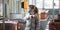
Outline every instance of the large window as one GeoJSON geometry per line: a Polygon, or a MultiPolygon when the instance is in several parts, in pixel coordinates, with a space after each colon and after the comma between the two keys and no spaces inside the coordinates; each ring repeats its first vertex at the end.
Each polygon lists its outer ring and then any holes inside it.
{"type": "Polygon", "coordinates": [[[36,6],[39,8],[43,8],[43,0],[36,0],[36,6]]]}
{"type": "Polygon", "coordinates": [[[22,0],[12,0],[12,6],[11,4],[12,9],[11,7],[11,13],[10,11],[11,15],[10,13],[10,18],[15,19],[19,18],[19,19],[24,17],[24,12],[23,14],[24,10],[21,8],[21,4],[22,0]]]}
{"type": "Polygon", "coordinates": [[[55,0],[54,2],[55,4],[54,8],[57,9],[59,8],[59,0],[55,0]]]}
{"type": "MultiPolygon", "coordinates": [[[[34,5],[35,2],[37,4],[35,5],[39,8],[51,9],[53,9],[53,0],[29,0],[29,4],[34,5]]],[[[59,0],[54,0],[55,5],[54,8],[57,9],[59,8],[59,0]]]]}
{"type": "Polygon", "coordinates": [[[44,0],[44,8],[47,9],[52,9],[53,7],[53,0],[44,0]]]}

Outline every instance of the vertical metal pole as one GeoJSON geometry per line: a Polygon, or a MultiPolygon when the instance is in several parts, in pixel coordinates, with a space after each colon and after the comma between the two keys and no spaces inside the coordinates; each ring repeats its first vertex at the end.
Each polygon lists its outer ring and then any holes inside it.
{"type": "Polygon", "coordinates": [[[53,21],[54,19],[54,0],[53,1],[53,21]]]}
{"type": "Polygon", "coordinates": [[[6,1],[2,0],[3,10],[3,19],[4,17],[3,22],[3,30],[5,30],[5,22],[4,24],[5,20],[5,2],[6,1]]]}
{"type": "Polygon", "coordinates": [[[20,8],[19,4],[20,6],[20,1],[18,1],[18,13],[20,13],[19,8],[20,8]]]}
{"type": "Polygon", "coordinates": [[[32,1],[32,6],[33,4],[33,0],[32,1]]]}
{"type": "Polygon", "coordinates": [[[60,9],[60,0],[59,1],[59,11],[60,9]]]}
{"type": "Polygon", "coordinates": [[[7,4],[5,2],[5,18],[9,18],[7,16],[7,4]]]}
{"type": "Polygon", "coordinates": [[[43,11],[44,9],[44,0],[43,1],[43,11]]]}
{"type": "Polygon", "coordinates": [[[28,1],[28,6],[29,4],[29,0],[28,1]]]}
{"type": "Polygon", "coordinates": [[[60,0],[59,1],[59,13],[57,14],[60,14],[60,0]]]}
{"type": "MultiPolygon", "coordinates": [[[[21,5],[20,6],[20,10],[22,10],[21,5]]],[[[21,3],[21,1],[23,0],[20,0],[20,5],[21,3]]],[[[21,11],[20,12],[21,14],[21,11]]]]}

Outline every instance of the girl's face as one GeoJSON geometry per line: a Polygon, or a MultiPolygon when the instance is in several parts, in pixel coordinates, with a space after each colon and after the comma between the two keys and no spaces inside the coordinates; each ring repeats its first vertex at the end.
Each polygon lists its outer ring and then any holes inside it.
{"type": "Polygon", "coordinates": [[[34,6],[29,6],[30,11],[31,9],[30,15],[33,15],[34,13],[34,6]]]}
{"type": "Polygon", "coordinates": [[[35,14],[34,13],[34,10],[31,10],[30,16],[31,15],[35,14]]]}

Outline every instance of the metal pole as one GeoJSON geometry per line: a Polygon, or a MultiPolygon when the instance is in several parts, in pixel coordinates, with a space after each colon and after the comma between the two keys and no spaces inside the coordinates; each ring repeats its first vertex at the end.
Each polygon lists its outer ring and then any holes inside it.
{"type": "Polygon", "coordinates": [[[59,11],[60,9],[60,0],[59,1],[59,11]]]}
{"type": "Polygon", "coordinates": [[[3,22],[3,30],[5,30],[5,22],[4,24],[5,20],[5,2],[6,1],[2,0],[3,10],[3,19],[4,17],[3,22]]]}
{"type": "Polygon", "coordinates": [[[54,6],[54,0],[53,1],[53,21],[54,19],[54,9],[55,11],[54,6]]]}
{"type": "Polygon", "coordinates": [[[19,11],[20,7],[20,3],[21,4],[19,0],[18,3],[18,13],[20,13],[20,9],[19,11]]]}
{"type": "MultiPolygon", "coordinates": [[[[22,10],[21,5],[20,6],[20,10],[22,10]]],[[[23,0],[20,0],[20,5],[21,3],[21,1],[23,0]]],[[[21,11],[20,12],[21,14],[21,11]]]]}
{"type": "Polygon", "coordinates": [[[44,9],[44,0],[43,1],[43,11],[44,9]]]}
{"type": "Polygon", "coordinates": [[[59,6],[58,15],[60,15],[60,0],[59,1],[59,6]]]}
{"type": "Polygon", "coordinates": [[[33,4],[33,0],[32,1],[32,6],[33,4]]]}

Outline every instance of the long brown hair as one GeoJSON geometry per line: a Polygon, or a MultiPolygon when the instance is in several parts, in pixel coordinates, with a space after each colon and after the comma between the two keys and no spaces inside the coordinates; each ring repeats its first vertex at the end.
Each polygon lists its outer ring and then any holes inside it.
{"type": "Polygon", "coordinates": [[[38,13],[38,8],[37,7],[33,5],[29,5],[30,10],[31,9],[34,9],[34,14],[38,13]]]}

